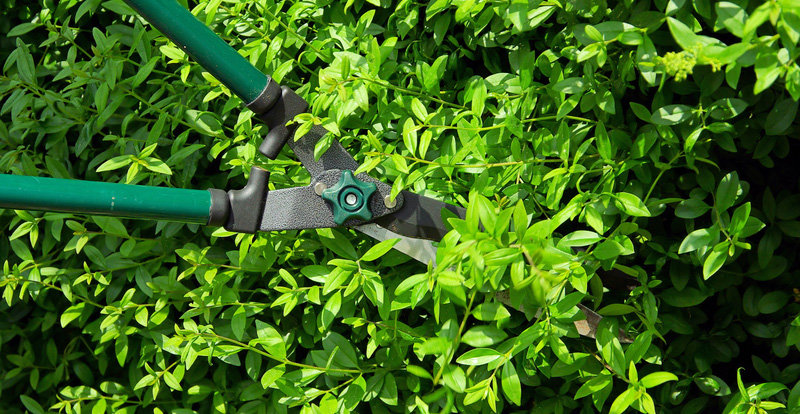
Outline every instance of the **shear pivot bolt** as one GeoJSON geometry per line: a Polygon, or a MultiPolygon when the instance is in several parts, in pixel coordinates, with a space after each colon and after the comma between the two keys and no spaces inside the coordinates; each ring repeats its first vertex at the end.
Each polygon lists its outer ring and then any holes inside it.
{"type": "Polygon", "coordinates": [[[343,170],[338,181],[333,187],[322,190],[320,196],[329,203],[332,209],[333,219],[336,224],[341,225],[349,220],[358,219],[365,221],[371,220],[373,216],[369,208],[369,198],[377,189],[374,183],[366,182],[356,179],[351,170],[343,170]]]}
{"type": "Polygon", "coordinates": [[[327,187],[324,183],[320,182],[317,182],[314,187],[314,190],[317,195],[321,196],[323,192],[324,191],[328,188],[327,187]]]}
{"type": "Polygon", "coordinates": [[[390,209],[395,207],[397,204],[396,200],[393,200],[390,195],[386,195],[383,199],[385,207],[390,209]]]}

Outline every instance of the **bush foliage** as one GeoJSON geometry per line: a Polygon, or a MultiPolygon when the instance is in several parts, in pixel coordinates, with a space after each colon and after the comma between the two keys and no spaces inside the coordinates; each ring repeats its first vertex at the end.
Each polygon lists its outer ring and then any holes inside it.
{"type": "MultiPolygon", "coordinates": [[[[0,281],[0,412],[153,413],[389,413],[592,412],[735,413],[800,412],[800,331],[797,250],[800,234],[796,122],[800,89],[800,5],[797,1],[623,0],[512,0],[507,2],[378,0],[259,1],[203,0],[186,5],[259,68],[307,98],[314,112],[296,119],[302,129],[318,123],[330,130],[329,139],[338,138],[370,174],[394,186],[468,207],[467,220],[451,220],[453,229],[439,247],[438,267],[433,270],[345,228],[246,235],[201,226],[40,212],[0,211],[2,277],[0,281]],[[604,314],[595,339],[578,336],[579,302],[604,314]],[[638,286],[620,290],[604,277],[612,270],[637,278],[638,286]]],[[[0,4],[0,98],[0,172],[186,188],[239,188],[253,164],[271,170],[271,188],[305,185],[310,178],[287,148],[275,162],[255,155],[265,130],[229,91],[119,0],[7,2],[0,4]]]]}

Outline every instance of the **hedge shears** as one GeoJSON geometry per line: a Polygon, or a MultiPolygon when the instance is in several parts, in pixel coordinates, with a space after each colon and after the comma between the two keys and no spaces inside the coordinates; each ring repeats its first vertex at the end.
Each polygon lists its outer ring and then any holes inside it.
{"type": "MultiPolygon", "coordinates": [[[[55,211],[194,223],[223,227],[231,232],[252,233],[267,231],[352,227],[378,240],[399,239],[393,247],[422,263],[436,265],[436,247],[433,242],[440,241],[448,231],[443,216],[466,218],[466,209],[404,190],[392,197],[391,186],[364,173],[353,174],[360,166],[335,138],[328,149],[316,159],[314,146],[328,131],[318,124],[300,136],[295,136],[296,126],[291,121],[308,110],[309,104],[290,88],[282,86],[256,68],[175,0],[125,0],[128,4],[241,99],[268,126],[268,132],[258,150],[262,154],[273,161],[287,144],[311,176],[310,185],[268,191],[269,172],[256,166],[252,167],[247,183],[242,189],[225,191],[219,189],[195,190],[0,174],[0,208],[55,211]]],[[[575,322],[580,334],[593,337],[601,316],[582,306],[587,320],[575,322]]]]}

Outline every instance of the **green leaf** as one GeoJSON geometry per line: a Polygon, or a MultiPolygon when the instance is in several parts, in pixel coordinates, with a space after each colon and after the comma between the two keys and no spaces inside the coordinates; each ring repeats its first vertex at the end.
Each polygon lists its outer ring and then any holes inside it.
{"type": "Polygon", "coordinates": [[[734,205],[740,190],[740,185],[738,175],[736,171],[734,171],[727,174],[720,182],[716,190],[715,205],[720,212],[726,210],[734,205]]]}
{"type": "Polygon", "coordinates": [[[35,400],[31,398],[26,395],[20,395],[20,399],[23,404],[27,410],[34,414],[43,414],[46,412],[41,405],[35,400]]]}
{"type": "Polygon", "coordinates": [[[96,108],[101,112],[105,109],[107,104],[109,93],[109,89],[108,84],[104,83],[100,85],[95,93],[94,99],[96,108]]]}
{"type": "Polygon", "coordinates": [[[498,302],[492,302],[488,303],[484,303],[479,305],[472,311],[472,315],[477,319],[481,321],[494,321],[509,318],[511,315],[504,305],[498,302]]]}
{"type": "Polygon", "coordinates": [[[660,298],[673,307],[691,307],[701,304],[710,294],[704,293],[697,289],[692,287],[686,287],[679,291],[674,288],[670,288],[661,293],[660,298]]]}
{"type": "Polygon", "coordinates": [[[770,1],[762,4],[757,8],[753,12],[746,21],[743,30],[743,36],[748,38],[754,33],[756,29],[768,20],[774,6],[770,1]]]}
{"type": "Polygon", "coordinates": [[[457,358],[456,362],[463,365],[476,366],[484,365],[494,361],[502,357],[503,355],[493,349],[487,348],[481,348],[479,349],[473,349],[466,352],[457,358]]]}
{"type": "Polygon", "coordinates": [[[499,343],[506,339],[508,336],[503,330],[491,325],[480,325],[469,329],[467,332],[463,334],[461,341],[466,344],[476,348],[488,347],[499,343]]]}
{"type": "Polygon", "coordinates": [[[41,25],[37,23],[33,23],[27,22],[29,23],[23,23],[19,24],[10,30],[6,33],[6,37],[13,37],[22,35],[29,32],[34,29],[41,25]]]}
{"type": "Polygon", "coordinates": [[[713,103],[709,114],[712,118],[720,120],[726,120],[737,116],[742,113],[747,109],[748,105],[744,100],[733,98],[724,98],[713,103]]]}
{"type": "Polygon", "coordinates": [[[510,401],[518,406],[521,406],[521,385],[515,368],[512,361],[508,360],[503,366],[501,373],[501,383],[503,392],[510,401]]]}
{"type": "Polygon", "coordinates": [[[641,379],[640,384],[646,388],[652,388],[662,384],[669,381],[678,381],[678,377],[674,374],[669,372],[661,371],[659,372],[655,372],[647,375],[641,379]]]}
{"type": "Polygon", "coordinates": [[[639,197],[630,193],[623,192],[615,194],[615,196],[619,206],[624,212],[632,216],[641,217],[649,217],[651,213],[639,197]]]}
{"type": "Polygon", "coordinates": [[[668,17],[667,22],[671,33],[676,42],[685,50],[691,49],[699,44],[701,45],[704,43],[690,28],[680,21],[672,17],[668,17]]]}
{"type": "Polygon", "coordinates": [[[597,312],[603,316],[618,316],[636,312],[636,308],[632,306],[623,304],[611,304],[604,307],[597,312]]]}
{"type": "Polygon", "coordinates": [[[377,259],[381,257],[389,251],[395,245],[401,240],[399,239],[388,239],[381,242],[373,246],[362,256],[360,260],[365,261],[372,261],[377,259]]]}
{"type": "Polygon", "coordinates": [[[672,105],[668,105],[660,108],[652,114],[650,121],[651,122],[658,125],[676,125],[684,122],[693,116],[694,109],[686,105],[676,104],[672,105]]]}
{"type": "Polygon", "coordinates": [[[592,252],[595,257],[601,260],[606,260],[613,259],[625,252],[625,250],[622,245],[615,241],[610,239],[608,239],[596,246],[596,248],[592,252]]]}
{"type": "Polygon", "coordinates": [[[120,156],[117,156],[105,162],[99,166],[96,170],[96,172],[110,171],[121,168],[130,164],[133,162],[133,157],[129,155],[124,155],[120,156]]]}
{"type": "Polygon", "coordinates": [[[428,115],[427,110],[420,100],[414,97],[411,102],[411,108],[412,112],[417,119],[421,122],[425,122],[428,115]]]}
{"type": "Polygon", "coordinates": [[[636,116],[643,121],[650,122],[652,118],[652,115],[648,109],[644,106],[640,104],[635,102],[630,102],[630,106],[636,116]]]}
{"type": "Polygon", "coordinates": [[[553,90],[563,93],[568,94],[575,94],[583,92],[587,88],[583,78],[574,77],[562,80],[553,85],[553,90]]]}
{"type": "Polygon", "coordinates": [[[163,378],[166,384],[172,389],[178,391],[182,391],[182,389],[180,383],[174,375],[168,371],[164,371],[163,374],[163,378]]]}
{"type": "Polygon", "coordinates": [[[710,247],[715,243],[719,236],[719,230],[713,227],[712,228],[700,229],[694,231],[685,237],[678,250],[679,254],[689,253],[703,247],[710,247]]]}
{"type": "Polygon", "coordinates": [[[111,235],[127,238],[130,237],[128,233],[126,228],[119,219],[112,217],[99,216],[95,216],[93,219],[103,231],[111,235]]]}
{"type": "Polygon", "coordinates": [[[704,262],[703,269],[703,275],[704,279],[708,279],[716,273],[724,264],[727,258],[727,248],[723,251],[719,252],[715,251],[711,251],[706,258],[704,262]]]}
{"type": "Polygon", "coordinates": [[[277,380],[281,378],[286,371],[286,365],[279,365],[266,371],[261,378],[260,382],[262,387],[266,389],[272,386],[277,380]]]}
{"type": "Polygon", "coordinates": [[[60,319],[60,323],[62,328],[66,327],[69,323],[78,318],[82,313],[85,307],[86,302],[80,302],[76,304],[71,306],[64,311],[61,315],[60,319]]]}
{"type": "Polygon", "coordinates": [[[769,113],[766,119],[765,128],[766,133],[770,135],[781,135],[787,132],[793,122],[797,119],[798,105],[798,101],[793,99],[786,99],[779,101],[769,113]]]}
{"type": "Polygon", "coordinates": [[[149,318],[149,312],[147,308],[143,306],[137,309],[135,313],[135,319],[141,326],[146,327],[147,327],[149,318]]]}
{"type": "Polygon", "coordinates": [[[730,2],[723,1],[715,4],[715,9],[717,13],[717,17],[716,26],[724,26],[731,33],[740,38],[742,38],[744,34],[744,25],[747,18],[747,13],[737,4],[730,2]]]}
{"type": "Polygon", "coordinates": [[[636,400],[637,396],[636,390],[633,388],[628,388],[619,395],[613,402],[610,408],[609,414],[620,414],[623,412],[636,400]]]}
{"type": "Polygon", "coordinates": [[[145,168],[151,171],[162,174],[167,175],[172,175],[172,171],[169,166],[167,166],[164,162],[159,159],[153,157],[149,157],[143,160],[145,168]]]}
{"type": "Polygon", "coordinates": [[[591,245],[603,240],[602,236],[595,232],[583,230],[578,230],[563,237],[559,242],[559,246],[570,247],[581,247],[591,245]]]}
{"type": "Polygon", "coordinates": [[[613,383],[613,378],[609,375],[604,375],[600,374],[590,379],[581,386],[576,393],[574,397],[575,399],[579,399],[590,395],[599,392],[604,389],[611,386],[613,383]]]}
{"type": "Polygon", "coordinates": [[[433,378],[431,374],[423,368],[419,366],[410,364],[406,366],[406,371],[413,375],[414,375],[421,378],[431,379],[432,380],[433,378]]]}
{"type": "Polygon", "coordinates": [[[610,160],[614,158],[615,153],[613,145],[610,139],[603,122],[599,121],[596,127],[595,132],[595,136],[597,144],[598,151],[604,160],[610,160]]]}
{"type": "MultiPolygon", "coordinates": [[[[418,148],[418,141],[417,128],[412,118],[407,118],[403,125],[402,133],[403,139],[404,144],[413,157],[416,153],[418,148]]],[[[408,173],[407,167],[405,167],[404,172],[408,173]]],[[[405,165],[405,161],[403,160],[402,164],[405,165]]],[[[399,164],[397,168],[400,168],[399,164]]]]}
{"type": "Polygon", "coordinates": [[[336,291],[326,302],[320,315],[321,321],[321,327],[322,331],[327,330],[331,325],[336,316],[338,315],[341,308],[342,302],[342,296],[340,291],[336,291]]]}
{"type": "Polygon", "coordinates": [[[693,219],[701,216],[708,212],[711,208],[710,206],[701,200],[692,198],[680,202],[675,209],[675,215],[680,218],[689,219],[693,219]]]}
{"type": "Polygon", "coordinates": [[[246,323],[246,310],[243,305],[236,308],[231,319],[231,328],[236,339],[241,340],[244,334],[246,323]]]}
{"type": "Polygon", "coordinates": [[[251,340],[251,344],[261,344],[268,353],[278,358],[286,358],[286,345],[280,333],[271,325],[260,320],[256,319],[255,323],[257,334],[257,339],[251,340]]]}

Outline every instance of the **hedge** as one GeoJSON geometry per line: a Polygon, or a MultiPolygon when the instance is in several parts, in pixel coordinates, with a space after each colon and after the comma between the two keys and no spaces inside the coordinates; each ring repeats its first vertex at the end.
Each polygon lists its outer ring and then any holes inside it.
{"type": "MultiPolygon", "coordinates": [[[[383,0],[252,1],[194,0],[186,6],[256,66],[310,101],[312,113],[295,119],[301,129],[322,124],[330,133],[317,150],[337,138],[369,174],[394,186],[468,208],[466,220],[450,219],[453,229],[438,246],[438,267],[428,267],[346,228],[236,235],[213,227],[1,209],[0,412],[135,413],[470,413],[515,412],[800,413],[800,316],[797,255],[800,232],[800,183],[797,175],[800,9],[798,1],[622,0],[397,1],[383,0]],[[582,318],[579,303],[604,315],[594,339],[579,336],[573,322],[582,318]]],[[[0,3],[0,169],[2,173],[185,188],[241,188],[254,164],[271,171],[270,189],[306,185],[310,178],[287,148],[272,162],[255,151],[266,131],[236,97],[119,0],[5,2],[0,3]]]]}

